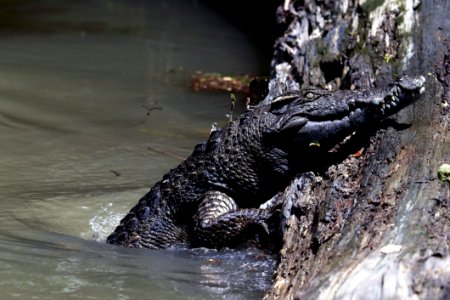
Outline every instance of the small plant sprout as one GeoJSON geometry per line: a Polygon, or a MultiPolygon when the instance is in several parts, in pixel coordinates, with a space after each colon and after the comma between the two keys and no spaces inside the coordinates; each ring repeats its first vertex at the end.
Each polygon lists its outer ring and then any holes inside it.
{"type": "Polygon", "coordinates": [[[450,184],[450,165],[448,164],[442,164],[438,169],[438,179],[443,183],[447,183],[449,186],[450,184]]]}

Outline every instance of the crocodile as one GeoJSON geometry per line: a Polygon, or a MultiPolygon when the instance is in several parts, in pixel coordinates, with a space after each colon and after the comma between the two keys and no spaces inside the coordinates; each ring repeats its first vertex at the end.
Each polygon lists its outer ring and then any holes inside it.
{"type": "Polygon", "coordinates": [[[107,239],[107,243],[133,248],[162,249],[180,243],[193,247],[219,248],[236,246],[257,235],[268,231],[268,223],[280,210],[277,201],[265,206],[260,205],[272,198],[281,190],[300,172],[305,171],[313,165],[314,159],[320,159],[320,154],[331,150],[353,133],[369,126],[376,126],[383,120],[416,101],[425,88],[425,78],[421,76],[405,76],[386,87],[363,90],[338,90],[333,92],[317,88],[310,88],[300,91],[290,92],[274,98],[270,104],[252,107],[223,128],[212,130],[208,140],[197,145],[192,154],[175,168],[171,170],[145,194],[123,219],[107,239]]]}

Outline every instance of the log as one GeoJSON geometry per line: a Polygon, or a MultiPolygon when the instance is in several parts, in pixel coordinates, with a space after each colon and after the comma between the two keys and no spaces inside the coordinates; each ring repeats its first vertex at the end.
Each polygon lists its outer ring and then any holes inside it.
{"type": "Polygon", "coordinates": [[[285,1],[277,10],[278,22],[284,26],[284,34],[276,40],[268,98],[264,100],[267,104],[276,96],[287,90],[297,90],[311,85],[329,89],[358,89],[384,85],[402,74],[423,75],[427,77],[426,90],[421,100],[398,114],[394,123],[380,124],[381,129],[359,133],[356,144],[339,161],[313,173],[300,174],[283,193],[288,197],[296,189],[298,197],[285,200],[292,213],[282,221],[285,225],[280,260],[271,290],[266,294],[265,299],[450,299],[450,212],[450,183],[439,180],[437,172],[440,165],[450,162],[450,0],[430,0],[421,2],[417,0],[345,0],[337,1],[325,0],[285,1]]]}

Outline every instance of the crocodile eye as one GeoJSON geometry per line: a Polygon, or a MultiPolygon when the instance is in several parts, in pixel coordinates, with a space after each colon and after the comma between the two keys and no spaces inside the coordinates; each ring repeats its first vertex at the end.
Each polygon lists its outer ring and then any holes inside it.
{"type": "Polygon", "coordinates": [[[311,100],[312,99],[316,96],[315,95],[313,92],[309,91],[310,92],[306,92],[304,95],[304,97],[311,100]]]}

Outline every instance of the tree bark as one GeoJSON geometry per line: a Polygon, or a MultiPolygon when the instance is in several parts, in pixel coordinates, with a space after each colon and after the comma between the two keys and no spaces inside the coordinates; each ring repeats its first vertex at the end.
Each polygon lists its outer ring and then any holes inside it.
{"type": "Polygon", "coordinates": [[[285,191],[286,198],[295,189],[298,196],[292,204],[291,215],[286,217],[281,260],[275,275],[274,285],[264,299],[450,299],[450,212],[450,185],[437,180],[437,170],[441,164],[450,163],[450,2],[446,0],[423,1],[413,0],[344,0],[340,1],[322,0],[286,1],[277,11],[279,21],[285,28],[285,33],[276,42],[272,65],[273,73],[266,102],[285,91],[312,85],[330,89],[358,89],[384,85],[404,73],[427,76],[426,91],[419,102],[397,114],[397,122],[412,126],[385,127],[377,131],[358,133],[362,137],[357,145],[359,150],[315,175],[301,174],[285,191]]]}

